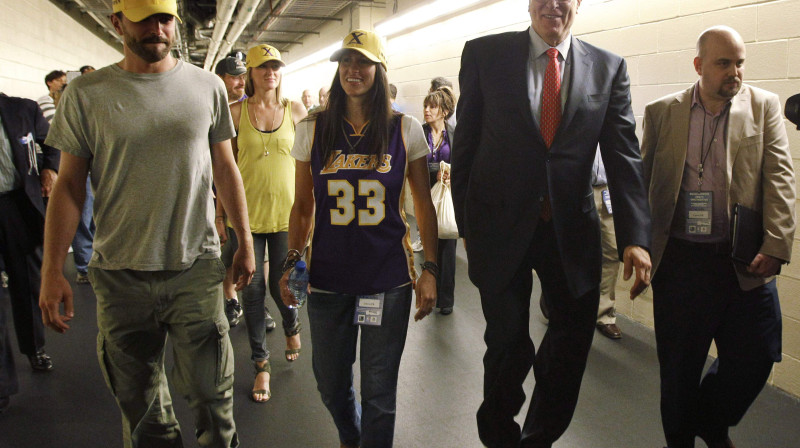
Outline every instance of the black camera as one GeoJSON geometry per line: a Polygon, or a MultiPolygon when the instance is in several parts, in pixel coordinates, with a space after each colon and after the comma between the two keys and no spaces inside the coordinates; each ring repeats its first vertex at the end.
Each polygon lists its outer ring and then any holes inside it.
{"type": "Polygon", "coordinates": [[[785,106],[785,114],[786,118],[796,125],[798,130],[800,130],[800,94],[796,94],[787,99],[785,106]]]}

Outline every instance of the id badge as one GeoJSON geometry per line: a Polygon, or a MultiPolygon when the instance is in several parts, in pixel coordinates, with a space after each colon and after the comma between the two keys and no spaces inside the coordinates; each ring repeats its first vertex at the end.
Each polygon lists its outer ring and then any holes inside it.
{"type": "Polygon", "coordinates": [[[688,193],[686,216],[686,233],[690,235],[710,235],[712,231],[713,201],[713,192],[709,191],[695,191],[688,193]]]}
{"type": "Polygon", "coordinates": [[[609,214],[613,214],[609,191],[608,189],[604,189],[601,193],[603,203],[604,203],[606,209],[609,214]]]}
{"type": "Polygon", "coordinates": [[[356,299],[356,306],[353,323],[356,325],[377,326],[381,325],[384,301],[384,293],[368,295],[359,295],[356,299]]]}

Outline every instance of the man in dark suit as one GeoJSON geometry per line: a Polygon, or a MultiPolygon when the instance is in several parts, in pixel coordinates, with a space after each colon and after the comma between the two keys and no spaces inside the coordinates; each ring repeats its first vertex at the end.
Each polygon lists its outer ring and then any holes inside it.
{"type": "Polygon", "coordinates": [[[527,31],[486,36],[466,43],[463,53],[459,78],[461,91],[452,160],[452,188],[457,222],[468,253],[470,278],[480,291],[486,322],[484,368],[484,400],[477,414],[479,434],[483,443],[491,447],[548,447],[563,434],[572,418],[595,326],[601,269],[601,245],[597,211],[594,200],[591,171],[598,143],[606,168],[615,221],[617,243],[627,279],[637,269],[631,297],[635,297],[649,282],[650,217],[629,92],[629,82],[624,59],[572,37],[570,28],[582,0],[529,0],[532,27],[527,31]],[[532,284],[532,270],[536,270],[549,301],[550,323],[537,354],[528,332],[532,284]],[[536,384],[523,429],[513,419],[526,399],[521,385],[533,365],[536,384]]]}
{"type": "MultiPolygon", "coordinates": [[[[39,371],[51,371],[54,365],[44,350],[45,338],[41,312],[38,305],[45,207],[43,198],[49,195],[56,178],[60,157],[59,151],[44,144],[49,126],[36,102],[28,99],[9,97],[0,93],[0,117],[2,124],[0,139],[0,250],[9,278],[9,290],[14,324],[20,351],[28,357],[33,369],[39,371]],[[36,155],[35,142],[41,146],[42,154],[36,155]]],[[[4,362],[5,357],[0,357],[0,371],[14,366],[4,362]]],[[[0,383],[0,395],[4,388],[0,383]]]]}

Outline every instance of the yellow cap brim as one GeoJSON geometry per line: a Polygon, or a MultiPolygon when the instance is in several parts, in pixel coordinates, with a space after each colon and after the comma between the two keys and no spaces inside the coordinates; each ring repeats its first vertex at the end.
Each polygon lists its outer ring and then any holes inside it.
{"type": "Polygon", "coordinates": [[[255,68],[260,66],[267,62],[274,61],[276,61],[280,63],[283,68],[286,64],[280,59],[276,58],[266,58],[262,59],[258,59],[251,61],[249,58],[246,65],[247,68],[255,68]]]}
{"type": "Polygon", "coordinates": [[[150,5],[138,8],[133,8],[123,11],[123,14],[132,22],[140,22],[155,14],[169,14],[173,16],[181,23],[183,23],[177,13],[176,9],[160,7],[155,8],[150,5]]]}
{"type": "Polygon", "coordinates": [[[339,62],[342,56],[349,50],[357,51],[366,57],[373,62],[381,64],[383,66],[384,70],[388,70],[384,62],[379,58],[370,52],[362,48],[358,47],[345,47],[337,50],[332,54],[329,60],[332,62],[339,62]]]}

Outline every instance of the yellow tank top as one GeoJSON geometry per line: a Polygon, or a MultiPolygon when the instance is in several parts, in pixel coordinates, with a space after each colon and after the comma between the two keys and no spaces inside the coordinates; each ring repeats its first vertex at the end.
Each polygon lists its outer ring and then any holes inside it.
{"type": "Polygon", "coordinates": [[[281,125],[272,132],[261,132],[252,125],[248,111],[248,101],[246,98],[242,105],[237,139],[238,151],[238,165],[243,181],[250,225],[251,233],[270,233],[288,231],[289,217],[295,195],[295,160],[290,154],[295,136],[295,128],[291,112],[291,103],[287,100],[283,100],[284,113],[281,125]]]}

